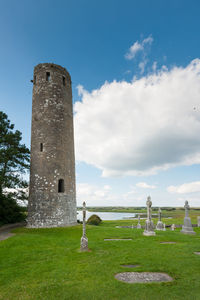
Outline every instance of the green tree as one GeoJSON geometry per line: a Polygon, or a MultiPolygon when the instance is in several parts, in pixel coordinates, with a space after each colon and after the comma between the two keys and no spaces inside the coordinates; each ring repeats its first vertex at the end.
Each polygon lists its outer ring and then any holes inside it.
{"type": "Polygon", "coordinates": [[[5,188],[14,188],[12,189],[20,188],[24,188],[28,185],[26,181],[22,178],[22,174],[26,172],[29,167],[30,155],[30,151],[25,145],[21,143],[22,136],[19,130],[14,131],[14,125],[10,123],[6,114],[0,111],[0,224],[5,223],[19,221],[21,212],[15,200],[16,198],[16,193],[9,193],[5,194],[5,188]]]}

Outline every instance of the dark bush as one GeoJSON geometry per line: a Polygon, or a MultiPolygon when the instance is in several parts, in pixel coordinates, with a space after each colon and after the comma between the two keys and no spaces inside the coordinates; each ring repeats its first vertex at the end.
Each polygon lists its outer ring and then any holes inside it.
{"type": "Polygon", "coordinates": [[[19,222],[24,221],[26,216],[24,212],[24,208],[20,207],[16,202],[10,195],[6,195],[0,194],[0,225],[11,223],[15,223],[19,222]]]}
{"type": "Polygon", "coordinates": [[[102,222],[101,218],[97,215],[93,214],[92,217],[91,215],[87,221],[87,224],[92,225],[98,225],[102,222]]]}

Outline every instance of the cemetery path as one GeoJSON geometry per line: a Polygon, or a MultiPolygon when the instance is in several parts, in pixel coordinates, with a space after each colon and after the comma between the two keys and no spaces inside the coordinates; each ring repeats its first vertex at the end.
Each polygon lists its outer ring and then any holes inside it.
{"type": "Polygon", "coordinates": [[[22,227],[26,224],[23,222],[19,223],[9,224],[7,224],[1,227],[0,228],[0,241],[7,239],[10,237],[14,236],[16,234],[12,233],[11,234],[11,230],[19,227],[22,227]]]}

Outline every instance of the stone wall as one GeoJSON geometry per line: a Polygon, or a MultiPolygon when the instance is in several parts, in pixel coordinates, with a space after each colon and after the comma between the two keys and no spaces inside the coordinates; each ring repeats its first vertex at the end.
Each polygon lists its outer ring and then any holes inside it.
{"type": "Polygon", "coordinates": [[[28,227],[52,227],[73,225],[76,224],[76,205],[75,182],[75,169],[74,148],[73,125],[71,79],[69,74],[66,69],[54,64],[46,63],[37,65],[34,69],[33,88],[32,121],[31,144],[30,190],[28,212],[28,227]]]}

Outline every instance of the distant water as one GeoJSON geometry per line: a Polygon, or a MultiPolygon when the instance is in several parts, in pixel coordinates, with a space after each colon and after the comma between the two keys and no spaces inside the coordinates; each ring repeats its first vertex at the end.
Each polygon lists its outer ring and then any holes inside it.
{"type": "MultiPolygon", "coordinates": [[[[121,220],[126,219],[133,218],[137,215],[134,213],[130,213],[112,212],[92,212],[86,211],[86,219],[88,219],[91,215],[95,214],[99,216],[102,220],[121,220]]],[[[82,220],[82,211],[77,211],[77,220],[83,221],[82,220]]]]}

